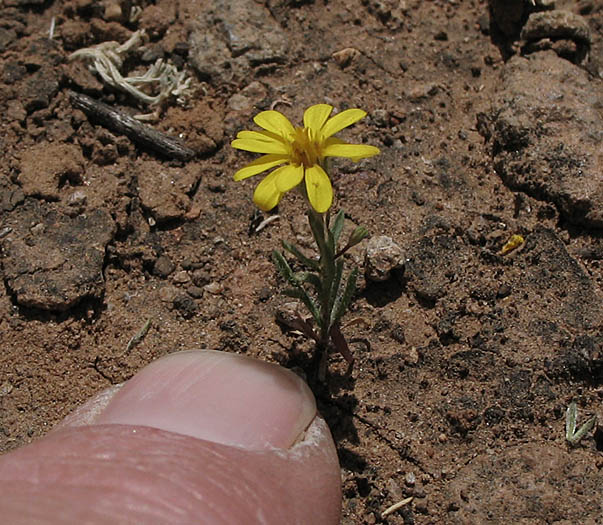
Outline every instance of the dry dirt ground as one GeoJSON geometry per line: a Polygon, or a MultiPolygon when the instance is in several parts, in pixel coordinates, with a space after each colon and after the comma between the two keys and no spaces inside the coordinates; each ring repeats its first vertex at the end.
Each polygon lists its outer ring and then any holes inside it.
{"type": "MultiPolygon", "coordinates": [[[[603,262],[603,8],[601,2],[433,0],[214,0],[189,1],[0,0],[0,231],[2,286],[0,290],[0,451],[9,451],[38,437],[95,392],[125,380],[150,361],[181,349],[219,349],[277,362],[307,375],[338,446],[343,480],[343,523],[456,523],[603,524],[603,428],[597,428],[572,448],[565,441],[565,412],[571,400],[577,401],[579,425],[594,414],[603,421],[603,262]],[[350,376],[340,355],[331,356],[327,384],[318,384],[310,373],[312,345],[275,321],[275,310],[287,300],[277,293],[282,284],[269,259],[282,238],[312,250],[301,197],[288,193],[274,219],[259,232],[251,194],[257,180],[234,183],[232,173],[253,157],[228,146],[238,130],[253,128],[251,116],[272,106],[299,123],[304,107],[325,101],[338,110],[360,106],[370,115],[342,136],[379,146],[382,155],[357,163],[334,163],[335,209],[345,208],[349,225],[363,224],[375,235],[388,235],[402,248],[406,264],[383,283],[363,280],[343,325],[357,361],[350,376]],[[182,96],[165,99],[148,125],[180,140],[195,152],[192,158],[165,155],[76,108],[68,92],[84,94],[126,114],[151,114],[157,109],[114,87],[89,70],[90,60],[68,60],[73,51],[110,41],[121,43],[143,28],[144,42],[123,55],[122,76],[141,75],[161,57],[192,80],[182,96]],[[518,249],[502,254],[502,247],[516,233],[526,240],[518,249]],[[410,495],[413,501],[382,519],[383,510],[410,495]]],[[[364,264],[363,245],[347,256],[348,264],[364,264]]]]}

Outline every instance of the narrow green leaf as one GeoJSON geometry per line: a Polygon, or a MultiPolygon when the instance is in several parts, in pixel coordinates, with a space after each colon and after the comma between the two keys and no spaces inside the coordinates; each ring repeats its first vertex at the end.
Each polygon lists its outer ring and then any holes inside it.
{"type": "Polygon", "coordinates": [[[329,329],[332,325],[331,321],[333,314],[333,310],[338,297],[340,294],[340,290],[341,280],[343,272],[343,260],[339,260],[336,264],[333,279],[331,283],[327,308],[329,323],[329,329]]]}
{"type": "Polygon", "coordinates": [[[308,272],[298,272],[294,274],[294,278],[300,283],[308,283],[313,286],[318,294],[320,294],[322,290],[322,284],[320,280],[319,276],[314,273],[308,272]]]}
{"type": "Polygon", "coordinates": [[[337,214],[333,222],[333,226],[330,228],[334,239],[334,243],[336,247],[339,240],[341,234],[343,230],[345,218],[345,214],[343,210],[340,210],[337,214]]]}
{"type": "Polygon", "coordinates": [[[576,404],[573,400],[568,407],[566,414],[566,440],[572,445],[579,443],[584,436],[593,429],[598,418],[595,415],[588,420],[576,431],[577,408],[576,404]]]}
{"type": "MultiPolygon", "coordinates": [[[[321,309],[327,320],[330,313],[329,306],[331,290],[336,268],[334,259],[331,257],[329,252],[327,252],[326,256],[321,259],[320,277],[321,283],[321,291],[319,295],[319,300],[321,305],[321,309]]],[[[325,327],[326,330],[329,327],[325,327]]]]}
{"type": "Polygon", "coordinates": [[[577,443],[589,432],[593,429],[597,421],[597,417],[593,415],[587,422],[582,425],[574,435],[571,443],[573,444],[577,443]]]}
{"type": "Polygon", "coordinates": [[[328,252],[328,251],[324,233],[324,224],[322,216],[312,211],[308,213],[309,222],[314,238],[319,248],[320,254],[323,259],[328,252]]]}
{"type": "Polygon", "coordinates": [[[569,405],[566,411],[566,438],[570,443],[575,433],[577,409],[576,404],[573,400],[569,405]]]}
{"type": "Polygon", "coordinates": [[[348,277],[344,291],[338,297],[331,314],[331,325],[336,325],[343,316],[347,310],[350,304],[356,290],[356,284],[358,272],[358,268],[354,268],[350,273],[348,277]]]}
{"type": "Polygon", "coordinates": [[[296,247],[288,242],[283,240],[282,245],[284,249],[293,255],[305,266],[314,270],[319,270],[319,265],[318,261],[312,259],[306,256],[296,247]]]}
{"type": "Polygon", "coordinates": [[[295,286],[296,285],[292,269],[282,254],[278,250],[273,250],[272,255],[273,262],[281,275],[291,284],[295,286]]]}

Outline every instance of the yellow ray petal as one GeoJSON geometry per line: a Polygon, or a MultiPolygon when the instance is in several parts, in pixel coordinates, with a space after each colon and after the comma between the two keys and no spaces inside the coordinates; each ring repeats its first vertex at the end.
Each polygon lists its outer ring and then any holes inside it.
{"type": "Polygon", "coordinates": [[[283,137],[289,137],[293,135],[295,131],[293,126],[287,118],[282,113],[272,110],[264,111],[256,115],[253,120],[256,124],[264,129],[274,133],[283,137]]]}
{"type": "Polygon", "coordinates": [[[279,135],[266,131],[253,131],[246,130],[240,131],[237,135],[236,139],[248,139],[272,142],[270,141],[285,142],[285,140],[279,135]]]}
{"type": "Polygon", "coordinates": [[[350,158],[355,161],[365,158],[371,157],[378,154],[380,151],[377,147],[369,145],[349,144],[328,144],[323,150],[323,155],[326,157],[333,157],[333,156],[350,158]]]}
{"type": "Polygon", "coordinates": [[[331,137],[327,138],[324,142],[323,147],[324,148],[332,144],[348,144],[345,141],[337,137],[331,137]]]}
{"type": "Polygon", "coordinates": [[[276,178],[276,187],[282,194],[290,190],[296,186],[302,181],[304,174],[304,169],[303,165],[296,166],[291,164],[284,166],[275,171],[279,172],[276,178]]]}
{"type": "Polygon", "coordinates": [[[318,104],[310,107],[304,112],[303,121],[305,127],[313,129],[316,132],[320,131],[322,127],[327,120],[333,109],[333,107],[327,104],[318,104]]]}
{"type": "Polygon", "coordinates": [[[322,134],[325,138],[330,136],[353,124],[366,116],[366,112],[360,109],[348,109],[330,118],[324,125],[322,129],[322,134]]]}
{"type": "Polygon", "coordinates": [[[316,165],[306,169],[305,176],[306,189],[310,203],[315,210],[320,213],[326,212],[332,204],[333,194],[331,183],[328,176],[325,172],[319,165],[316,165]]]}
{"type": "Polygon", "coordinates": [[[283,155],[272,154],[270,155],[265,155],[255,160],[239,170],[234,175],[234,181],[240,181],[252,176],[260,173],[287,161],[287,157],[283,155]]]}
{"type": "Polygon", "coordinates": [[[275,207],[279,202],[283,194],[276,188],[275,180],[279,170],[277,169],[269,174],[259,183],[254,192],[253,201],[262,211],[268,211],[275,207]]]}
{"type": "Polygon", "coordinates": [[[288,155],[288,148],[285,143],[278,141],[262,141],[245,138],[243,139],[236,139],[232,141],[231,146],[238,149],[258,153],[288,155]]]}

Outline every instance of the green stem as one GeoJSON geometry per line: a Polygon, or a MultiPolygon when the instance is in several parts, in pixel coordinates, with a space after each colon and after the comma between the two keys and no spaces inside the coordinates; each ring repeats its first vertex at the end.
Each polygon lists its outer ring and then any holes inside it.
{"type": "Polygon", "coordinates": [[[330,337],[330,329],[331,311],[334,297],[333,284],[335,276],[335,255],[328,242],[327,215],[321,214],[310,208],[308,213],[310,225],[314,237],[319,249],[320,255],[319,265],[320,279],[322,286],[322,292],[319,297],[320,307],[320,346],[327,349],[330,337]]]}

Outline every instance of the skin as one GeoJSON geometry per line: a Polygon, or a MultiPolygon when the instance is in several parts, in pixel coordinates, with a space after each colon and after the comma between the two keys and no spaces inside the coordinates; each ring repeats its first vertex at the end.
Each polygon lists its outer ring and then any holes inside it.
{"type": "Polygon", "coordinates": [[[48,435],[27,446],[0,457],[0,512],[3,522],[14,524],[129,523],[258,523],[271,524],[294,523],[339,524],[341,497],[339,467],[335,448],[327,425],[317,414],[314,399],[306,384],[291,372],[280,367],[232,354],[200,351],[172,354],[151,364],[122,386],[105,391],[81,407],[48,435]]]}

